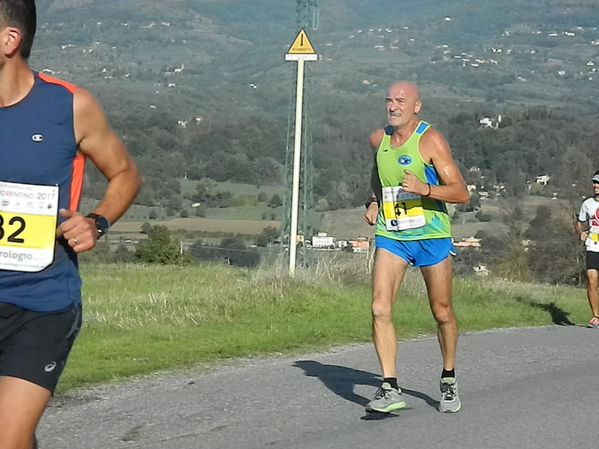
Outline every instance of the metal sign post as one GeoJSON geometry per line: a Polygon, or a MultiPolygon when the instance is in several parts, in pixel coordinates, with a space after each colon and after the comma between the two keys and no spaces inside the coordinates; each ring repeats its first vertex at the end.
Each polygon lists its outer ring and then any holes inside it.
{"type": "Polygon", "coordinates": [[[298,219],[299,205],[299,181],[300,177],[301,149],[302,123],[303,113],[304,65],[305,61],[316,61],[318,57],[303,28],[298,34],[285,56],[285,61],[297,61],[296,111],[295,120],[294,152],[292,186],[292,193],[291,216],[289,242],[289,274],[291,278],[295,276],[297,246],[298,219]]]}

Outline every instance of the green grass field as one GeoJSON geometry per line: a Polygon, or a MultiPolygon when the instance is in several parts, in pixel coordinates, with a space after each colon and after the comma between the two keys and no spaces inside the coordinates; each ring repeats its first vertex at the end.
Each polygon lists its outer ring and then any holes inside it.
{"type": "MultiPolygon", "coordinates": [[[[183,230],[193,232],[238,234],[245,235],[258,235],[268,226],[279,228],[284,217],[283,207],[269,208],[265,202],[250,205],[221,208],[208,208],[205,218],[195,217],[193,208],[187,207],[191,215],[187,218],[171,217],[152,220],[147,218],[150,209],[157,209],[136,205],[132,206],[125,217],[117,222],[111,229],[111,236],[139,239],[144,237],[140,234],[141,226],[146,222],[156,225],[163,225],[173,231],[183,230]]],[[[501,199],[481,202],[482,212],[493,217],[491,221],[481,222],[476,219],[473,212],[469,212],[463,221],[459,219],[452,225],[453,235],[456,240],[476,235],[477,231],[484,230],[491,233],[505,233],[507,229],[501,218],[517,205],[522,209],[527,224],[533,217],[538,206],[543,205],[563,209],[568,205],[563,201],[533,195],[529,195],[518,201],[501,199]]],[[[315,229],[333,236],[338,239],[354,239],[360,237],[372,237],[374,229],[363,220],[364,207],[360,206],[356,208],[335,210],[315,213],[315,229]]],[[[222,182],[215,185],[218,191],[229,191],[237,198],[256,198],[262,191],[269,198],[276,193],[283,198],[285,190],[282,186],[258,186],[246,184],[222,182]]],[[[195,192],[197,181],[181,179],[182,195],[195,192]]],[[[91,210],[97,201],[83,199],[82,210],[91,210]]],[[[450,204],[450,216],[453,210],[450,204]]]]}
{"type": "MultiPolygon", "coordinates": [[[[258,235],[268,226],[278,227],[281,222],[268,220],[217,219],[199,218],[194,217],[192,218],[175,218],[168,220],[145,220],[152,225],[161,225],[166,227],[172,231],[211,232],[251,235],[258,235]]],[[[120,221],[111,227],[111,235],[130,234],[139,233],[144,222],[124,221],[120,221]]]]}
{"type": "MultiPolygon", "coordinates": [[[[269,269],[251,271],[218,265],[178,266],[110,265],[82,265],[84,308],[84,326],[76,343],[59,387],[62,391],[159,371],[221,361],[231,358],[272,353],[309,351],[349,343],[370,341],[370,284],[366,264],[320,264],[308,271],[299,271],[295,280],[288,279],[284,270],[269,269]]],[[[586,323],[588,315],[585,293],[580,289],[491,281],[456,279],[454,287],[454,303],[462,331],[503,327],[547,325],[556,322],[586,323]]],[[[396,305],[396,322],[399,339],[435,333],[435,324],[430,313],[419,272],[409,272],[396,305]]]]}
{"type": "MultiPolygon", "coordinates": [[[[250,184],[227,182],[218,182],[215,191],[230,191],[234,196],[247,195],[251,195],[256,197],[261,193],[265,193],[269,198],[276,194],[283,196],[285,193],[285,186],[258,186],[250,184]]],[[[197,180],[180,179],[181,185],[181,195],[196,193],[197,180]]]]}

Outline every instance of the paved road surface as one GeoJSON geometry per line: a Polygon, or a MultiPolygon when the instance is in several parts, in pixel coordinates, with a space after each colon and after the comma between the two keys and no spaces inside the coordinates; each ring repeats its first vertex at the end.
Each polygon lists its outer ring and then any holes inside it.
{"type": "Polygon", "coordinates": [[[437,412],[440,357],[436,339],[425,338],[402,343],[399,353],[400,385],[405,391],[410,408],[390,415],[366,414],[363,408],[380,383],[376,358],[372,345],[354,345],[319,354],[241,360],[235,364],[206,371],[147,378],[86,391],[74,397],[55,399],[43,418],[38,431],[42,449],[243,449],[266,448],[273,449],[432,448],[453,449],[599,449],[599,331],[576,326],[552,326],[539,328],[512,329],[463,334],[460,340],[458,371],[463,408],[459,414],[450,415],[437,412]]]}

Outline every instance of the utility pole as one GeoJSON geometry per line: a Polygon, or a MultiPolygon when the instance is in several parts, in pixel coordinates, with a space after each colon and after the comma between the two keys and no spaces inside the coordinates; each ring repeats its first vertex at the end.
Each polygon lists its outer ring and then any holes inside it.
{"type": "Polygon", "coordinates": [[[317,0],[297,0],[296,2],[297,24],[300,29],[308,29],[317,30],[319,25],[319,15],[318,4],[317,0]]]}
{"type": "MultiPolygon", "coordinates": [[[[296,95],[296,106],[295,123],[292,114],[293,91],[290,95],[290,101],[286,150],[285,181],[287,186],[293,186],[292,174],[294,173],[295,157],[292,157],[291,148],[291,139],[293,134],[294,149],[299,145],[299,151],[303,152],[302,156],[297,163],[300,167],[299,172],[302,194],[298,203],[300,211],[297,212],[298,227],[294,231],[303,233],[304,241],[303,250],[300,255],[302,261],[306,264],[306,241],[312,233],[313,227],[312,219],[314,205],[313,196],[313,174],[312,123],[310,109],[312,87],[309,66],[298,61],[298,73],[295,84],[303,83],[302,104],[301,115],[297,115],[297,91],[296,95]],[[298,120],[302,131],[298,134],[298,120]],[[304,72],[307,76],[304,81],[304,72]],[[300,71],[302,79],[300,81],[300,71]]],[[[317,30],[319,25],[318,0],[296,0],[296,23],[298,32],[305,30],[317,30]]],[[[292,200],[294,196],[293,187],[286,191],[283,203],[284,214],[281,229],[283,235],[289,235],[290,258],[295,258],[295,248],[291,251],[291,238],[298,239],[292,231],[294,216],[294,206],[292,200]]]]}
{"type": "Polygon", "coordinates": [[[301,152],[303,108],[304,78],[305,61],[316,61],[318,57],[305,31],[301,29],[285,56],[285,61],[297,61],[296,99],[294,145],[291,208],[291,217],[289,239],[289,274],[292,278],[295,274],[297,245],[298,229],[299,201],[299,195],[301,164],[301,152]]]}

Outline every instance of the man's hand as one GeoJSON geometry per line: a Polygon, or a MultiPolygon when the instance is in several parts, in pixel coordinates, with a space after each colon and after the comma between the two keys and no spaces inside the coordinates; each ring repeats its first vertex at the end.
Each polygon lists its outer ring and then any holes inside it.
{"type": "Polygon", "coordinates": [[[404,170],[405,175],[402,184],[404,191],[411,193],[417,194],[422,196],[426,196],[430,193],[429,186],[418,179],[418,178],[414,173],[409,170],[404,170]]]}
{"type": "Polygon", "coordinates": [[[71,211],[64,209],[59,209],[60,216],[66,219],[57,229],[57,237],[63,237],[76,253],[80,253],[91,249],[96,245],[97,237],[97,232],[95,224],[93,220],[88,218],[77,212],[71,211]]]}
{"type": "Polygon", "coordinates": [[[589,235],[589,233],[588,231],[584,231],[580,233],[579,237],[581,241],[586,241],[589,235]]]}
{"type": "Polygon", "coordinates": [[[372,201],[369,205],[363,217],[366,222],[370,225],[372,226],[372,225],[376,224],[378,215],[378,204],[376,201],[372,201]]]}

